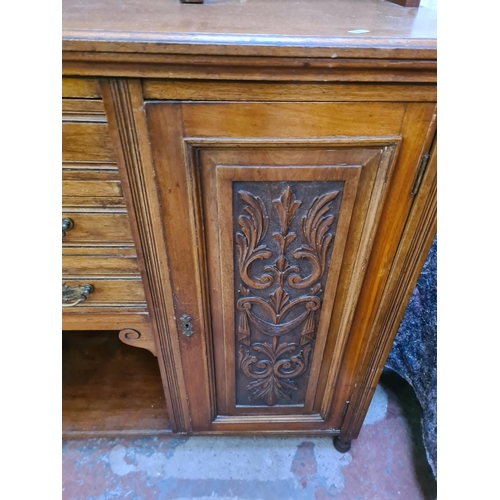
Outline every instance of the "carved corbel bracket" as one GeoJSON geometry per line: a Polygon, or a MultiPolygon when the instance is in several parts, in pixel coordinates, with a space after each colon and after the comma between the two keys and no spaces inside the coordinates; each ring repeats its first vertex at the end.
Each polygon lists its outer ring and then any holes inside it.
{"type": "Polygon", "coordinates": [[[124,328],[119,333],[119,339],[124,343],[131,346],[146,349],[150,351],[154,356],[157,356],[154,339],[151,335],[142,335],[139,331],[129,328],[124,328]]]}

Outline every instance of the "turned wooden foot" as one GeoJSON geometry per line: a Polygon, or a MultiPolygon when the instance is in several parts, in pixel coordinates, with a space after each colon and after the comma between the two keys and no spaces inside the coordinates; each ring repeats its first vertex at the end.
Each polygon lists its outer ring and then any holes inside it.
{"type": "Polygon", "coordinates": [[[344,440],[339,437],[340,436],[335,436],[333,439],[333,443],[336,450],[342,453],[345,453],[349,451],[351,447],[351,441],[349,440],[344,440]]]}

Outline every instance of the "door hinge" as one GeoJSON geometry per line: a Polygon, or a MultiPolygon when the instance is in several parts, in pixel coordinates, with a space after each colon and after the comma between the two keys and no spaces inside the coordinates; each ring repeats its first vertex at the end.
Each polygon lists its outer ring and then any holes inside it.
{"type": "Polygon", "coordinates": [[[416,175],[411,191],[412,196],[417,194],[425,172],[428,162],[430,155],[426,154],[421,157],[419,166],[416,175]]]}

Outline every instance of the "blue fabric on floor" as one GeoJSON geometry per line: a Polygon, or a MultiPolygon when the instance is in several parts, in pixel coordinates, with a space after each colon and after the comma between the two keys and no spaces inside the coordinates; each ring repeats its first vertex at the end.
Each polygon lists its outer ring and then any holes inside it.
{"type": "Polygon", "coordinates": [[[422,435],[428,461],[437,479],[437,330],[437,237],[430,250],[413,293],[386,363],[386,367],[396,372],[411,385],[422,408],[422,435]]]}

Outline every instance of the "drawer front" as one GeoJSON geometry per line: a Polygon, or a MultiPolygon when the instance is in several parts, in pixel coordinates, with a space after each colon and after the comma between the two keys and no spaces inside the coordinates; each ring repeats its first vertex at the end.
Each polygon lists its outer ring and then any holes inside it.
{"type": "Polygon", "coordinates": [[[64,162],[114,162],[115,160],[107,123],[91,123],[63,122],[62,127],[62,158],[64,162]]]}
{"type": "Polygon", "coordinates": [[[62,183],[62,190],[63,196],[78,197],[115,197],[122,198],[123,194],[120,181],[117,172],[99,171],[73,171],[63,170],[62,183]]]}
{"type": "Polygon", "coordinates": [[[72,245],[134,245],[124,201],[122,189],[114,156],[108,127],[102,101],[97,99],[62,99],[63,115],[62,133],[63,137],[63,168],[62,173],[63,217],[71,219],[70,227],[63,238],[63,246],[72,245]]]}
{"type": "Polygon", "coordinates": [[[76,244],[83,245],[108,244],[133,244],[131,232],[127,212],[111,212],[107,211],[99,212],[76,212],[64,211],[62,217],[71,219],[73,223],[73,228],[67,231],[63,239],[63,245],[72,245],[76,244]]]}
{"type": "Polygon", "coordinates": [[[68,277],[86,276],[109,277],[124,276],[135,277],[139,278],[139,271],[137,259],[134,248],[127,247],[121,248],[83,247],[63,247],[62,264],[63,276],[68,277]]]}
{"type": "Polygon", "coordinates": [[[64,310],[68,312],[73,310],[85,308],[110,307],[146,308],[146,304],[143,286],[139,277],[127,279],[117,279],[94,277],[82,277],[78,279],[63,279],[63,284],[72,289],[89,285],[93,286],[93,291],[89,294],[85,300],[72,307],[65,307],[64,310]]]}
{"type": "Polygon", "coordinates": [[[63,180],[62,187],[63,191],[63,195],[74,197],[93,197],[97,196],[108,197],[121,197],[122,195],[121,185],[119,181],[81,181],[63,180]]]}
{"type": "Polygon", "coordinates": [[[63,285],[63,294],[68,300],[63,305],[64,317],[101,318],[98,323],[115,325],[117,317],[126,323],[131,314],[146,314],[147,307],[127,212],[102,100],[87,98],[100,96],[97,81],[69,80],[65,83],[66,96],[73,98],[62,100],[62,160],[63,228],[62,251],[63,285]],[[81,290],[85,291],[84,300],[80,300],[81,290]]]}
{"type": "Polygon", "coordinates": [[[62,94],[63,98],[99,98],[101,95],[98,79],[94,78],[80,78],[62,77],[62,94]]]}

